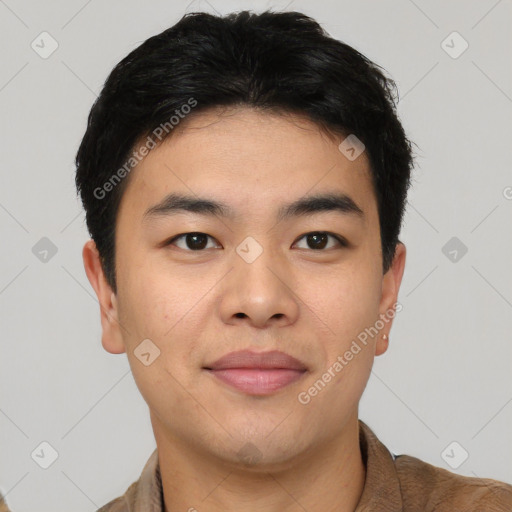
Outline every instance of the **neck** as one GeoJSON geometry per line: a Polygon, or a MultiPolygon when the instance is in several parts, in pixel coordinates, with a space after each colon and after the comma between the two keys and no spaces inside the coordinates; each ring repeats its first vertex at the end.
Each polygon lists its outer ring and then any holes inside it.
{"type": "Polygon", "coordinates": [[[159,423],[152,421],[157,444],[165,507],[164,512],[186,511],[193,512],[227,512],[243,510],[247,512],[305,512],[316,512],[351,512],[355,510],[363,489],[365,480],[365,469],[359,446],[359,427],[356,415],[348,421],[340,435],[327,443],[314,447],[277,468],[265,467],[247,469],[196,450],[192,447],[184,445],[163,432],[159,423]]]}

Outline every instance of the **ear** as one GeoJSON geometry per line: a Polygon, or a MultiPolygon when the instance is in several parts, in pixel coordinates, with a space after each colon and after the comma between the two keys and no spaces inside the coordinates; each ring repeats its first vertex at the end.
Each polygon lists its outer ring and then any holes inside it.
{"type": "Polygon", "coordinates": [[[118,309],[117,298],[107,281],[101,263],[99,253],[93,240],[90,240],[84,245],[82,254],[83,258],[84,266],[88,279],[94,289],[97,296],[100,308],[102,331],[102,344],[105,350],[113,354],[119,354],[125,352],[125,348],[118,318],[118,309]]]}
{"type": "Polygon", "coordinates": [[[394,304],[398,301],[398,294],[404,272],[406,256],[406,248],[403,243],[398,242],[395,249],[395,252],[391,266],[383,277],[382,286],[382,293],[379,308],[379,313],[386,316],[388,320],[378,337],[375,348],[375,355],[382,355],[387,349],[389,343],[382,338],[384,334],[388,336],[393,322],[393,317],[386,313],[393,309],[394,304]]]}

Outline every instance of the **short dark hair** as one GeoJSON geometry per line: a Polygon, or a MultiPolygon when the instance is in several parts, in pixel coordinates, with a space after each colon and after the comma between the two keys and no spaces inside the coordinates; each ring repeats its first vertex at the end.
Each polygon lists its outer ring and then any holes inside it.
{"type": "Polygon", "coordinates": [[[396,114],[397,89],[394,81],[385,75],[384,70],[350,46],[329,36],[315,20],[299,12],[265,12],[257,14],[247,10],[221,17],[205,13],[188,13],[174,26],[148,39],[118,63],[108,77],[90,112],[86,131],[76,156],[76,185],[85,209],[88,230],[98,249],[107,281],[116,293],[115,264],[115,228],[118,209],[130,169],[135,160],[133,153],[135,145],[142,137],[163,139],[172,134],[173,117],[190,111],[190,116],[214,107],[231,106],[247,106],[270,112],[285,112],[303,115],[333,133],[353,134],[364,143],[370,163],[372,179],[378,207],[384,273],[389,269],[398,241],[413,164],[411,145],[396,114]]]}

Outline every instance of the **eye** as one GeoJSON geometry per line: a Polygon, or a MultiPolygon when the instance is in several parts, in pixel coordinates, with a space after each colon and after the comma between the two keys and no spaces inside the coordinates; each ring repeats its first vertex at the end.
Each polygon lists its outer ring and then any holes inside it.
{"type": "Polygon", "coordinates": [[[326,248],[329,249],[333,247],[328,245],[328,241],[329,237],[337,241],[339,246],[343,247],[347,247],[348,243],[341,237],[337,235],[331,233],[319,231],[315,232],[308,233],[299,238],[299,240],[306,238],[306,244],[311,245],[311,247],[298,247],[302,249],[306,249],[321,250],[326,248]]]}
{"type": "Polygon", "coordinates": [[[175,245],[181,249],[185,250],[196,251],[200,251],[206,248],[213,248],[208,246],[208,239],[215,240],[211,236],[204,233],[198,232],[190,232],[181,234],[174,237],[165,243],[165,245],[175,245]],[[174,243],[183,239],[184,243],[178,244],[180,243],[174,243]]]}
{"type": "MultiPolygon", "coordinates": [[[[219,246],[212,245],[208,246],[208,239],[215,240],[212,236],[199,232],[182,233],[174,237],[165,243],[165,245],[175,245],[181,249],[191,251],[201,251],[204,249],[215,248],[219,246]]],[[[319,231],[315,232],[311,232],[301,236],[298,240],[305,239],[307,246],[298,248],[305,249],[311,249],[317,251],[333,248],[333,244],[329,245],[329,239],[334,240],[342,247],[347,247],[348,243],[342,237],[328,232],[319,231]]]]}

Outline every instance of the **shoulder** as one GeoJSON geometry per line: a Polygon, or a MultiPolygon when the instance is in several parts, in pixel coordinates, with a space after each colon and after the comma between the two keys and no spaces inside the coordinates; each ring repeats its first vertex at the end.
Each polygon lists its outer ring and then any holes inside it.
{"type": "Polygon", "coordinates": [[[132,508],[130,505],[133,501],[136,494],[136,488],[138,484],[138,481],[132,483],[128,488],[125,493],[121,496],[112,500],[97,510],[97,512],[131,512],[132,508]]]}
{"type": "Polygon", "coordinates": [[[436,512],[512,512],[512,485],[492,479],[462,476],[432,465],[408,455],[400,455],[395,457],[395,465],[400,484],[404,506],[404,511],[420,510],[436,512]]]}

